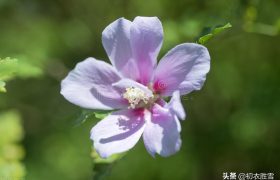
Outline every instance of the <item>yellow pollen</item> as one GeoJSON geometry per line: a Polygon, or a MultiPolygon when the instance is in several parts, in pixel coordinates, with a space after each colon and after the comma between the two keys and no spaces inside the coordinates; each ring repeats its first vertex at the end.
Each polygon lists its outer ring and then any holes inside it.
{"type": "Polygon", "coordinates": [[[126,88],[126,92],[123,95],[124,98],[127,99],[130,105],[130,108],[134,109],[139,103],[143,102],[144,104],[148,104],[149,100],[151,97],[147,95],[144,91],[136,87],[128,87],[130,88],[126,88]]]}

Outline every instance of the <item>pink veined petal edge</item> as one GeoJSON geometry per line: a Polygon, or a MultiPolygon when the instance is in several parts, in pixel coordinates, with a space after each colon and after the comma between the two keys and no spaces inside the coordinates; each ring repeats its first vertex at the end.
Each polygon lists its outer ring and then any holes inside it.
{"type": "Polygon", "coordinates": [[[155,72],[154,83],[154,89],[160,93],[165,96],[171,96],[173,92],[179,89],[181,94],[182,95],[190,92],[194,90],[198,90],[202,87],[206,77],[206,75],[209,71],[210,67],[210,57],[207,48],[201,45],[193,43],[186,43],[177,46],[168,52],[162,59],[159,63],[157,67],[155,72]]]}
{"type": "Polygon", "coordinates": [[[134,60],[133,58],[132,51],[130,43],[130,31],[132,23],[132,22],[123,18],[120,18],[115,21],[106,27],[102,33],[102,43],[105,50],[113,66],[125,77],[133,79],[137,79],[139,77],[137,65],[134,60]]]}
{"type": "Polygon", "coordinates": [[[181,145],[180,131],[181,131],[180,123],[176,117],[171,114],[168,109],[166,109],[156,104],[155,104],[152,111],[152,117],[150,121],[146,121],[146,126],[144,130],[143,137],[144,143],[147,150],[150,154],[154,157],[156,153],[164,157],[166,157],[175,154],[180,149],[181,145]]]}
{"type": "Polygon", "coordinates": [[[61,94],[69,101],[74,104],[84,108],[93,109],[109,110],[122,108],[127,106],[127,103],[123,99],[120,94],[111,84],[114,83],[121,79],[115,69],[110,65],[102,61],[97,60],[93,58],[87,58],[87,59],[77,64],[76,66],[67,76],[61,83],[61,94]]]}
{"type": "Polygon", "coordinates": [[[163,37],[163,30],[162,25],[160,21],[157,17],[136,17],[132,23],[131,30],[131,46],[134,58],[136,62],[138,68],[139,74],[139,79],[136,79],[137,81],[143,83],[141,84],[147,85],[151,79],[154,69],[156,65],[157,59],[158,54],[162,45],[163,37]]]}
{"type": "Polygon", "coordinates": [[[91,133],[91,138],[94,142],[94,147],[98,153],[102,158],[106,158],[112,155],[112,154],[119,153],[127,151],[133,147],[137,143],[141,136],[144,130],[145,126],[145,119],[150,119],[150,112],[142,110],[143,111],[135,110],[121,110],[112,113],[92,128],[91,133]]]}

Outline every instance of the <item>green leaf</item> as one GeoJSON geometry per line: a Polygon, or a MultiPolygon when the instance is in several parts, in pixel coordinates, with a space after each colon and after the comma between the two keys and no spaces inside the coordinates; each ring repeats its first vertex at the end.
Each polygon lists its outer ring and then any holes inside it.
{"type": "Polygon", "coordinates": [[[9,57],[8,57],[4,59],[0,59],[0,92],[6,92],[6,87],[5,89],[6,82],[5,84],[4,80],[8,80],[14,77],[17,69],[17,59],[12,59],[9,57]]]}
{"type": "Polygon", "coordinates": [[[6,88],[5,87],[6,83],[5,82],[0,80],[0,92],[3,92],[1,93],[6,92],[6,88]]]}
{"type": "Polygon", "coordinates": [[[3,136],[0,136],[0,146],[4,144],[6,144],[20,141],[23,138],[24,134],[23,129],[21,123],[21,118],[18,112],[16,111],[7,111],[9,112],[0,113],[0,134],[3,136]]]}
{"type": "Polygon", "coordinates": [[[75,124],[78,125],[82,124],[88,120],[92,120],[95,119],[95,115],[93,111],[91,110],[83,109],[81,113],[77,119],[75,124]]]}
{"type": "Polygon", "coordinates": [[[23,78],[36,77],[42,75],[43,73],[42,69],[34,65],[29,62],[24,58],[19,61],[17,59],[13,59],[9,57],[8,57],[4,59],[0,59],[0,80],[8,80],[16,76],[19,77],[23,78]]]}
{"type": "Polygon", "coordinates": [[[15,77],[27,78],[31,77],[35,77],[39,76],[43,74],[43,72],[40,68],[35,66],[31,64],[26,60],[24,60],[18,61],[18,60],[13,58],[7,57],[8,58],[0,59],[0,92],[6,92],[5,83],[4,81],[6,81],[10,80],[15,77]]]}
{"type": "Polygon", "coordinates": [[[75,124],[78,125],[82,124],[87,121],[90,120],[92,121],[97,119],[99,120],[103,119],[111,113],[111,111],[99,111],[93,110],[83,109],[81,113],[77,119],[75,124]]]}
{"type": "Polygon", "coordinates": [[[24,157],[25,153],[22,145],[18,143],[23,139],[24,133],[22,125],[22,121],[20,115],[17,111],[7,111],[5,112],[1,112],[0,115],[0,135],[1,133],[0,140],[0,179],[24,179],[25,173],[25,169],[24,165],[20,162],[24,157]]]}
{"type": "Polygon", "coordinates": [[[121,159],[126,153],[113,154],[113,155],[105,159],[101,158],[95,150],[93,149],[91,154],[91,158],[92,157],[95,164],[100,163],[105,163],[110,164],[115,162],[121,159]]]}
{"type": "Polygon", "coordinates": [[[94,112],[96,118],[99,119],[103,119],[111,113],[112,112],[104,111],[102,112],[94,112]]]}
{"type": "Polygon", "coordinates": [[[25,179],[26,172],[25,167],[21,162],[17,161],[7,161],[1,162],[0,160],[0,174],[1,180],[3,179],[7,180],[8,179],[21,180],[25,179]]]}
{"type": "Polygon", "coordinates": [[[0,59],[0,80],[6,80],[10,79],[15,76],[15,74],[17,70],[18,61],[17,59],[13,59],[9,57],[8,57],[4,59],[0,59]]]}
{"type": "Polygon", "coordinates": [[[215,36],[219,34],[225,30],[232,27],[233,26],[229,23],[227,23],[227,24],[223,26],[219,26],[214,28],[205,28],[202,33],[204,35],[202,36],[198,39],[198,43],[203,45],[204,44],[209,40],[215,36]]]}
{"type": "Polygon", "coordinates": [[[109,174],[112,168],[117,162],[123,158],[126,153],[123,153],[115,154],[105,159],[101,158],[93,148],[91,155],[93,159],[93,166],[94,164],[93,170],[94,176],[94,180],[98,180],[103,179],[109,174]]]}
{"type": "Polygon", "coordinates": [[[225,30],[226,29],[230,28],[233,26],[229,23],[227,23],[227,24],[223,26],[219,26],[217,27],[213,30],[213,34],[215,35],[225,30]]]}
{"type": "Polygon", "coordinates": [[[18,77],[25,78],[38,77],[42,75],[43,73],[42,69],[32,64],[31,63],[24,59],[20,59],[18,62],[18,66],[16,74],[18,77]]]}

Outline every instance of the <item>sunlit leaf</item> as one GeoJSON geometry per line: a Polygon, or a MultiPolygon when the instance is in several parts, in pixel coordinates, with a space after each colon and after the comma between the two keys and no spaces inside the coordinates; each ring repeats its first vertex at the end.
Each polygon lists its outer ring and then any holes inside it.
{"type": "Polygon", "coordinates": [[[16,111],[8,111],[6,112],[2,112],[0,115],[0,132],[1,136],[0,137],[0,179],[23,179],[25,175],[25,169],[24,165],[19,161],[23,159],[23,158],[25,154],[23,147],[19,144],[18,144],[21,139],[22,141],[23,135],[23,130],[21,122],[21,119],[19,115],[16,111]]]}
{"type": "Polygon", "coordinates": [[[21,162],[17,161],[5,161],[7,162],[0,161],[0,178],[4,180],[9,179],[16,179],[21,180],[19,179],[24,179],[25,175],[26,174],[24,165],[21,162]]]}
{"type": "Polygon", "coordinates": [[[13,75],[14,77],[17,70],[18,64],[18,63],[17,59],[13,59],[9,57],[6,57],[8,58],[0,59],[0,80],[7,80],[13,77],[13,75]]]}
{"type": "Polygon", "coordinates": [[[227,24],[223,26],[219,26],[214,28],[205,28],[202,33],[202,36],[198,39],[198,43],[200,44],[204,44],[209,40],[220,33],[227,29],[232,27],[233,26],[229,23],[227,23],[227,24]]]}
{"type": "Polygon", "coordinates": [[[7,57],[8,58],[0,59],[0,92],[6,92],[6,88],[5,87],[6,83],[3,81],[7,81],[15,77],[27,78],[31,77],[35,77],[39,76],[43,74],[42,70],[40,68],[33,65],[28,62],[29,61],[24,60],[18,61],[18,60],[13,58],[7,57]]]}
{"type": "Polygon", "coordinates": [[[6,92],[6,88],[5,87],[6,83],[5,82],[0,80],[0,92],[6,92]]]}
{"type": "Polygon", "coordinates": [[[23,129],[21,125],[21,119],[19,114],[15,111],[9,111],[0,114],[0,135],[1,133],[0,140],[0,145],[19,141],[20,140],[23,138],[23,129]]]}
{"type": "Polygon", "coordinates": [[[42,69],[30,63],[25,59],[24,58],[20,60],[15,59],[7,57],[8,58],[3,59],[0,59],[0,80],[7,80],[13,78],[14,76],[23,77],[21,78],[36,77],[42,75],[42,69]]]}
{"type": "Polygon", "coordinates": [[[23,158],[25,154],[25,152],[22,146],[18,144],[12,143],[8,144],[5,144],[5,145],[1,147],[0,145],[0,156],[5,159],[9,161],[14,161],[23,159],[23,158]]]}

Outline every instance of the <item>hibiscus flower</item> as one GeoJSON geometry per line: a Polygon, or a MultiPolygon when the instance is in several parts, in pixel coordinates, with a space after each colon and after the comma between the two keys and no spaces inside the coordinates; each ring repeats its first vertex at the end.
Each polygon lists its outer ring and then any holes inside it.
{"type": "Polygon", "coordinates": [[[180,99],[180,95],[184,95],[196,90],[200,90],[204,83],[208,72],[210,68],[210,57],[207,48],[201,45],[193,43],[187,43],[181,44],[172,49],[157,63],[157,57],[163,42],[163,29],[160,20],[156,17],[136,17],[132,22],[123,18],[118,19],[105,28],[102,34],[102,43],[110,60],[112,65],[100,60],[91,57],[77,64],[76,66],[61,83],[61,94],[70,102],[83,108],[97,110],[116,110],[96,124],[92,129],[90,138],[94,141],[94,147],[99,155],[103,158],[107,158],[113,154],[127,151],[133,147],[139,140],[142,136],[147,151],[154,157],[156,153],[165,157],[175,153],[181,148],[181,141],[180,134],[181,128],[179,119],[185,120],[185,112],[180,99]],[[171,95],[171,99],[168,103],[163,98],[171,95]]]}

